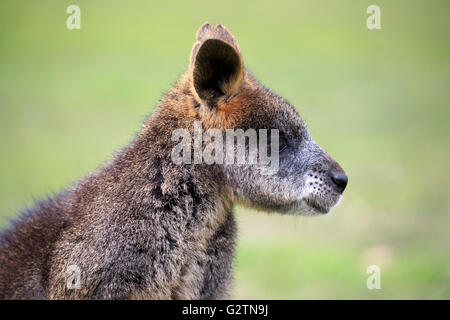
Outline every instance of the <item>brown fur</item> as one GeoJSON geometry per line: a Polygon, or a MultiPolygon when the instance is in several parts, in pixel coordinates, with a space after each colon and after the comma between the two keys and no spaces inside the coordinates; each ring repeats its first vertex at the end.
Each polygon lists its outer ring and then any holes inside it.
{"type": "Polygon", "coordinates": [[[216,299],[229,297],[236,231],[232,207],[237,202],[270,211],[320,213],[335,204],[340,194],[327,175],[330,170],[343,171],[331,158],[312,141],[302,120],[287,102],[259,84],[244,68],[241,52],[235,39],[225,27],[206,24],[199,29],[191,55],[191,63],[188,70],[162,100],[157,109],[146,121],[141,131],[131,143],[100,169],[77,183],[71,189],[28,210],[9,230],[3,233],[0,244],[0,299],[216,299]],[[202,120],[204,129],[213,128],[279,128],[290,141],[289,153],[282,154],[280,173],[270,177],[260,176],[258,167],[242,166],[174,164],[169,154],[177,142],[171,140],[173,129],[184,128],[192,133],[194,121],[202,120]],[[81,270],[80,289],[67,288],[68,268],[74,264],[81,270]],[[327,181],[305,195],[301,191],[307,189],[306,179],[312,172],[327,181]]]}

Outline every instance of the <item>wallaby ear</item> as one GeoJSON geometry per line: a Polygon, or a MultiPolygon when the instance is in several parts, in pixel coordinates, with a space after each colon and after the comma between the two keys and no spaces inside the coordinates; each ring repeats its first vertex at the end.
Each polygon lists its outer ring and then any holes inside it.
{"type": "Polygon", "coordinates": [[[225,27],[220,25],[213,27],[209,24],[204,24],[199,30],[197,34],[198,42],[194,44],[191,56],[191,66],[193,89],[198,97],[209,105],[213,105],[215,100],[220,97],[232,94],[239,86],[243,77],[243,63],[239,48],[234,38],[225,27]]]}

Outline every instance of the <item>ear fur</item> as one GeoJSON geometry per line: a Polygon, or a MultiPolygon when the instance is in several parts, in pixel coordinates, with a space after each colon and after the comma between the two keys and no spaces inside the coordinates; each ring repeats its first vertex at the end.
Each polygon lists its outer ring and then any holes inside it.
{"type": "Polygon", "coordinates": [[[214,105],[214,101],[218,98],[232,94],[238,88],[242,81],[244,68],[240,51],[236,41],[231,33],[224,27],[220,25],[214,27],[206,23],[197,31],[197,42],[194,44],[191,55],[191,71],[193,91],[200,100],[205,102],[211,106],[214,105]]]}

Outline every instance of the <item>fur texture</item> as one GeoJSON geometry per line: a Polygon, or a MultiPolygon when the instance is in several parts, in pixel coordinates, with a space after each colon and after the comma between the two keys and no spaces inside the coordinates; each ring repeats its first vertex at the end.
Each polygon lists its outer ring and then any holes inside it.
{"type": "Polygon", "coordinates": [[[245,70],[240,50],[234,37],[224,26],[205,24],[199,30],[192,51],[188,70],[162,100],[157,109],[146,121],[141,131],[130,144],[108,163],[64,193],[38,204],[15,222],[12,228],[2,234],[0,246],[0,299],[220,299],[229,296],[236,234],[236,226],[232,210],[234,202],[265,210],[289,213],[324,214],[339,201],[343,190],[332,177],[337,173],[345,176],[340,166],[312,140],[303,121],[288,102],[261,85],[245,70]],[[170,153],[176,143],[171,140],[173,129],[184,128],[192,133],[194,121],[202,121],[204,129],[257,128],[278,128],[287,144],[286,149],[280,153],[280,168],[277,174],[270,176],[264,175],[259,165],[173,164],[170,153]],[[79,289],[67,289],[68,267],[75,264],[81,272],[79,289]]]}

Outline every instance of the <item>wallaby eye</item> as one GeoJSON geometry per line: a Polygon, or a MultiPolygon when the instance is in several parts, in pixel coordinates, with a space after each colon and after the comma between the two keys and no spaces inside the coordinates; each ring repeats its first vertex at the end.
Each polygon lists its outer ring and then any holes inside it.
{"type": "Polygon", "coordinates": [[[287,147],[287,143],[286,139],[282,136],[280,136],[279,139],[279,145],[278,150],[276,150],[274,151],[280,152],[284,151],[287,147]]]}
{"type": "Polygon", "coordinates": [[[288,146],[286,138],[284,136],[280,135],[278,141],[278,149],[275,149],[274,145],[273,145],[271,140],[269,136],[268,143],[268,152],[276,152],[280,153],[284,151],[287,147],[288,146]]]}

